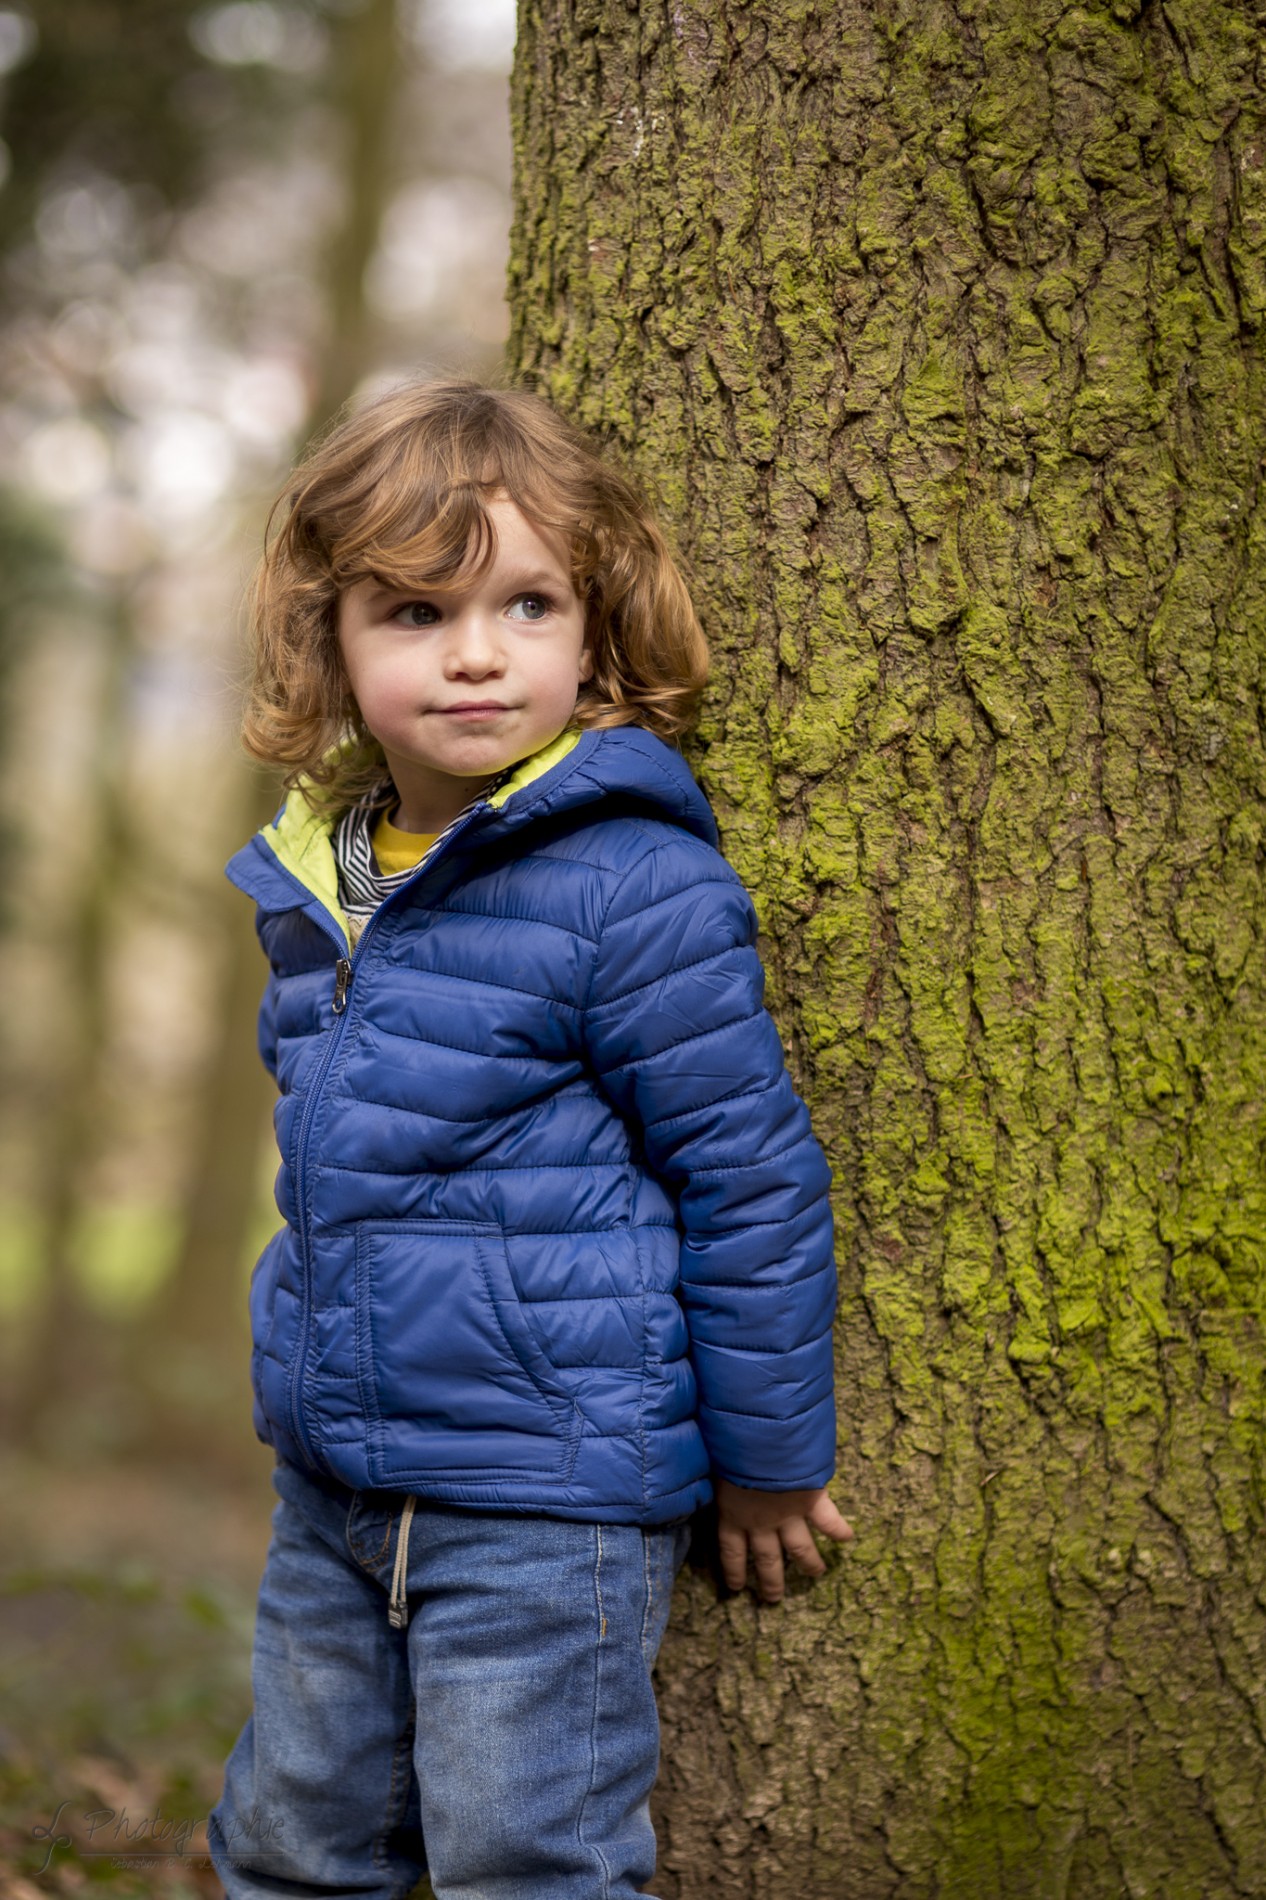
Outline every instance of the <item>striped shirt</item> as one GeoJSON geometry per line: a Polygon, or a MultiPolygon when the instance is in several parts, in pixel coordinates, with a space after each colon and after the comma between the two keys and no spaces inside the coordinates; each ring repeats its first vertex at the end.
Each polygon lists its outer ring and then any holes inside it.
{"type": "Polygon", "coordinates": [[[373,848],[373,831],[383,815],[394,808],[387,802],[382,785],[371,790],[343,814],[335,827],[332,842],[337,867],[340,903],[348,920],[350,938],[353,948],[365,925],[383,901],[410,880],[444,843],[475,805],[491,794],[511,775],[509,768],[477,793],[433,840],[414,865],[387,875],[380,870],[373,848]]]}

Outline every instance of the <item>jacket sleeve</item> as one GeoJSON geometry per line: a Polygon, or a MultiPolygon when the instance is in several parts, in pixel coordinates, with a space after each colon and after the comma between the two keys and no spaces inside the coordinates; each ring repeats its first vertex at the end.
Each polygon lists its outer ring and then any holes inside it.
{"type": "Polygon", "coordinates": [[[832,1325],[836,1294],[827,1161],[810,1131],[808,1112],[790,1084],[777,1031],[763,1004],[764,974],[755,950],[756,920],[750,900],[734,873],[716,853],[667,845],[650,852],[619,885],[603,922],[586,1014],[589,1055],[612,1105],[641,1133],[648,1163],[676,1196],[682,1237],[678,1294],[686,1317],[698,1390],[698,1421],[715,1470],[737,1484],[774,1491],[823,1486],[835,1467],[832,1325]]]}

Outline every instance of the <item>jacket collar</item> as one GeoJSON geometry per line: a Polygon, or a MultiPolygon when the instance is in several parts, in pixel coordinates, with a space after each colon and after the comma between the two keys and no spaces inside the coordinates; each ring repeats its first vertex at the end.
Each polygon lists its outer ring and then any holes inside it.
{"type": "MultiPolygon", "coordinates": [[[[631,800],[715,845],[717,836],[712,814],[680,754],[653,735],[633,726],[600,730],[569,730],[519,764],[497,791],[473,808],[480,839],[516,830],[547,815],[611,799],[631,800]]],[[[275,818],[229,861],[227,876],[267,911],[301,908],[326,932],[347,939],[347,920],[341,908],[332,839],[336,815],[313,808],[301,783],[288,797],[275,818]]]]}

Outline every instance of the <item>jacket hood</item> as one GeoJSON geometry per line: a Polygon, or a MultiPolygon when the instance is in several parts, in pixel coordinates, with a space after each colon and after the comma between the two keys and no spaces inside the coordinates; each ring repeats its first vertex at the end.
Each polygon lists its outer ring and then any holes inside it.
{"type": "Polygon", "coordinates": [[[634,726],[584,732],[555,762],[550,755],[565,742],[560,741],[523,762],[489,802],[502,821],[498,829],[510,830],[544,817],[613,799],[643,807],[647,815],[670,821],[715,847],[719,839],[711,809],[680,753],[650,733],[634,726]]]}
{"type": "MultiPolygon", "coordinates": [[[[507,782],[472,809],[463,843],[477,847],[546,819],[611,802],[669,822],[715,847],[719,837],[710,807],[679,752],[645,730],[632,726],[565,734],[518,765],[507,782]]],[[[303,908],[327,931],[336,926],[346,938],[346,922],[339,904],[337,870],[332,846],[333,816],[313,809],[301,786],[292,791],[273,821],[261,829],[228,863],[228,878],[266,910],[303,908]]]]}

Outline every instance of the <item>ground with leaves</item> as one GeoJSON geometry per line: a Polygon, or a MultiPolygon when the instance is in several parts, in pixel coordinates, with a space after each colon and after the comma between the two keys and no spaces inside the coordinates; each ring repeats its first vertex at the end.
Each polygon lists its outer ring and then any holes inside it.
{"type": "Polygon", "coordinates": [[[8,1900],[37,1900],[99,1889],[144,1900],[199,1900],[222,1891],[204,1858],[206,1817],[219,1792],[223,1759],[249,1708],[249,1649],[255,1591],[267,1541],[271,1493],[263,1460],[258,1484],[228,1485],[152,1468],[80,1465],[74,1472],[47,1463],[9,1458],[0,1471],[5,1501],[0,1572],[0,1668],[5,1714],[0,1733],[0,1893],[8,1900]]]}

